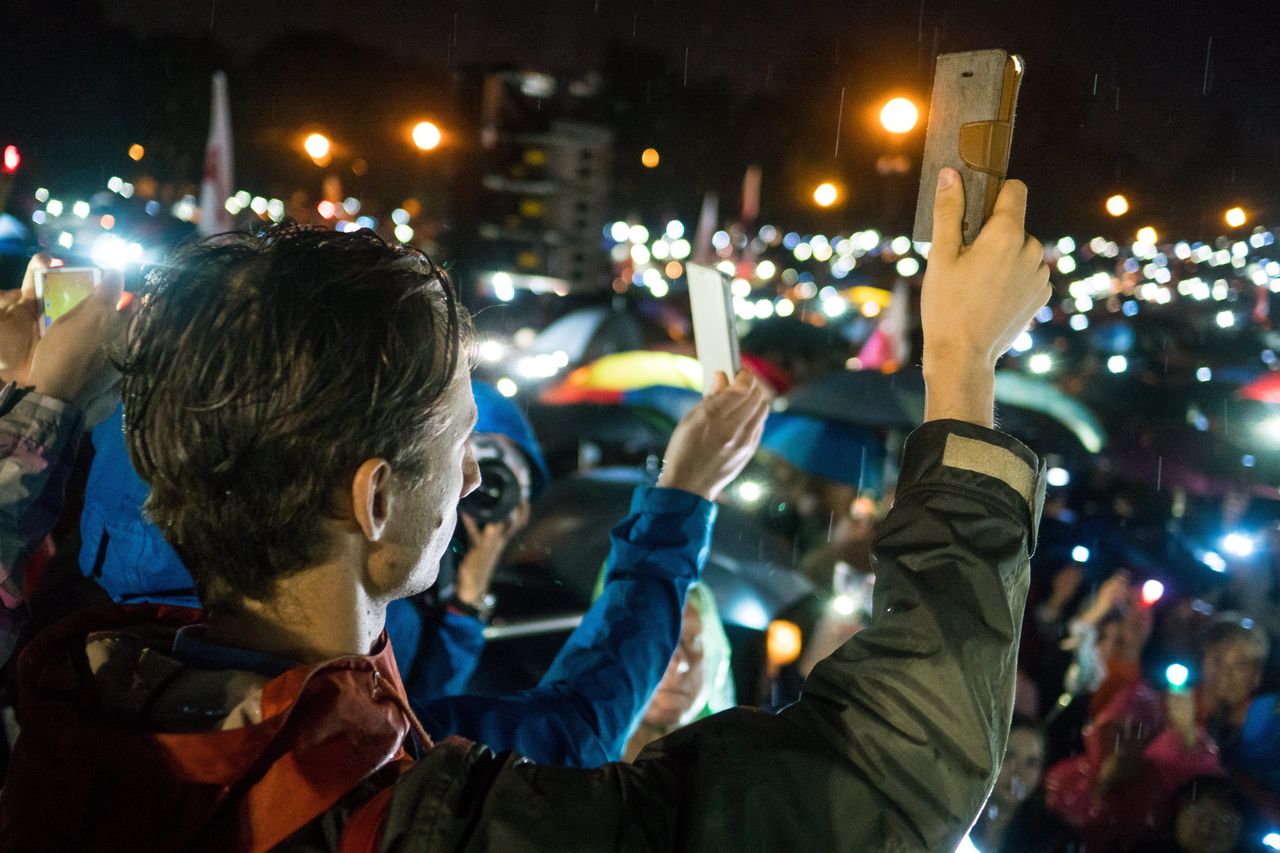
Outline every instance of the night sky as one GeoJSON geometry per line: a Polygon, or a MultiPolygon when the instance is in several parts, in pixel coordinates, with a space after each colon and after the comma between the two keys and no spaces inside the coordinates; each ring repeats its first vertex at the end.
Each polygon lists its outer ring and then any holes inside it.
{"type": "MultiPolygon", "coordinates": [[[[0,140],[22,142],[48,181],[87,181],[113,172],[127,143],[144,137],[157,147],[157,167],[179,174],[198,165],[207,113],[208,70],[224,66],[231,76],[240,175],[266,182],[290,168],[266,127],[294,122],[309,110],[353,136],[369,125],[369,111],[394,112],[402,103],[447,115],[456,70],[500,63],[571,73],[606,67],[630,89],[616,118],[621,159],[651,143],[664,152],[665,174],[644,177],[620,170],[619,202],[643,213],[693,215],[702,190],[731,192],[750,161],[765,165],[765,215],[797,220],[818,215],[804,202],[812,179],[828,174],[844,178],[852,190],[845,219],[901,218],[871,166],[879,154],[897,149],[873,123],[874,107],[889,94],[910,94],[926,104],[934,52],[994,47],[1020,52],[1028,62],[1010,171],[1032,185],[1032,227],[1046,232],[1123,230],[1150,222],[1192,237],[1215,233],[1222,208],[1240,202],[1262,222],[1280,218],[1280,45],[1267,4],[1239,2],[856,2],[747,2],[455,0],[451,2],[228,0],[189,2],[142,0],[98,6],[89,2],[9,0],[0,69],[7,88],[0,114],[0,140]],[[1136,202],[1133,215],[1120,226],[1101,214],[1101,199],[1120,190],[1136,202]]],[[[899,145],[907,154],[919,148],[923,132],[899,145]]]]}

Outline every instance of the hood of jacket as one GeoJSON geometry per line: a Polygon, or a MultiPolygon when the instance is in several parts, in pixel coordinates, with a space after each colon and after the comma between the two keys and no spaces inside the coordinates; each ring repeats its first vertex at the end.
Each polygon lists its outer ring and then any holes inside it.
{"type": "Polygon", "coordinates": [[[393,774],[410,761],[402,746],[412,731],[429,745],[408,706],[389,642],[382,641],[378,654],[340,658],[291,669],[272,679],[252,672],[195,668],[172,656],[176,632],[199,622],[200,611],[176,607],[137,605],[84,611],[45,630],[32,641],[19,661],[21,729],[0,800],[0,849],[269,849],[324,812],[370,774],[385,769],[393,774]]]}

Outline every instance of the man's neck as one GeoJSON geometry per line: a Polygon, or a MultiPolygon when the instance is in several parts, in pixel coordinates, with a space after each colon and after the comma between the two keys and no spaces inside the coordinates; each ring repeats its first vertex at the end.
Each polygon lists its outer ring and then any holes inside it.
{"type": "Polygon", "coordinates": [[[385,605],[371,601],[361,588],[350,581],[352,574],[336,566],[321,565],[301,571],[279,582],[274,596],[269,600],[241,599],[209,607],[207,638],[213,642],[268,653],[306,664],[352,655],[367,655],[373,652],[385,625],[385,605]]]}

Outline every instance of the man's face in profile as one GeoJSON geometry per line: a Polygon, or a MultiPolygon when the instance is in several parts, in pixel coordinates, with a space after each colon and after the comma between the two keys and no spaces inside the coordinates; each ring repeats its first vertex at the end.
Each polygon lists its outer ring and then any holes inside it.
{"type": "Polygon", "coordinates": [[[476,421],[476,408],[468,375],[464,368],[440,400],[439,431],[427,450],[426,468],[429,473],[422,485],[399,492],[400,507],[392,507],[387,542],[398,550],[397,563],[404,567],[402,588],[391,597],[402,597],[424,591],[436,582],[440,561],[453,535],[457,521],[457,504],[480,484],[480,474],[469,440],[476,421]]]}

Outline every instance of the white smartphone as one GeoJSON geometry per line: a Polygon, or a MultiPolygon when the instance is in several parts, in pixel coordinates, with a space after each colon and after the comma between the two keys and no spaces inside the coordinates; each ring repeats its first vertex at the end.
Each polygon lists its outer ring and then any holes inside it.
{"type": "Polygon", "coordinates": [[[56,320],[93,293],[101,278],[101,270],[96,267],[56,267],[35,270],[35,281],[36,295],[41,313],[39,328],[42,336],[56,320]]]}
{"type": "Polygon", "coordinates": [[[715,390],[715,373],[723,371],[731,382],[740,370],[738,341],[733,309],[732,296],[724,275],[713,267],[691,263],[686,265],[689,288],[696,354],[703,370],[703,395],[708,396],[715,390]]]}

